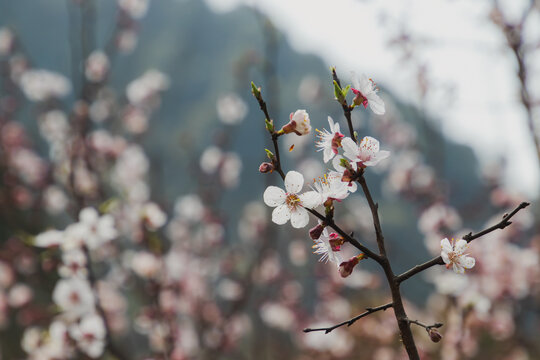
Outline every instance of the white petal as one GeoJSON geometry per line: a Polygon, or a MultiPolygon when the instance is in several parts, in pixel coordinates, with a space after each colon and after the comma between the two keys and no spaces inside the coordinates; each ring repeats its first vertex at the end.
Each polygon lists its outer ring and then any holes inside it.
{"type": "Polygon", "coordinates": [[[360,89],[359,89],[365,96],[368,92],[372,91],[372,84],[365,74],[363,74],[360,76],[359,83],[360,89]]]}
{"type": "Polygon", "coordinates": [[[351,138],[347,137],[346,137],[342,139],[342,144],[341,142],[344,152],[344,156],[352,160],[356,160],[359,151],[358,146],[351,138]]]}
{"type": "Polygon", "coordinates": [[[280,205],[273,210],[272,215],[272,221],[277,224],[279,225],[283,225],[284,224],[289,220],[291,216],[291,212],[287,205],[280,205]]]}
{"type": "Polygon", "coordinates": [[[93,208],[91,207],[87,207],[83,209],[82,209],[80,213],[79,214],[79,218],[81,222],[88,224],[92,224],[96,222],[99,216],[98,212],[93,208]]]}
{"type": "Polygon", "coordinates": [[[284,203],[286,198],[285,191],[278,187],[274,186],[268,186],[263,195],[263,199],[265,204],[271,207],[275,207],[284,203]]]}
{"type": "Polygon", "coordinates": [[[378,115],[382,115],[385,114],[385,106],[384,102],[377,94],[373,93],[368,96],[367,95],[368,101],[368,103],[371,109],[374,113],[378,115]]]}
{"type": "Polygon", "coordinates": [[[374,166],[378,164],[381,161],[389,157],[391,152],[383,150],[381,151],[380,151],[374,155],[373,155],[369,161],[365,161],[364,164],[364,165],[369,166],[374,166]]]}
{"type": "Polygon", "coordinates": [[[379,141],[373,137],[367,136],[361,140],[360,147],[362,151],[364,151],[368,152],[372,154],[379,152],[379,141]]]}
{"type": "Polygon", "coordinates": [[[348,191],[352,193],[356,192],[357,188],[357,184],[355,182],[351,182],[347,187],[348,191]]]}
{"type": "Polygon", "coordinates": [[[322,199],[320,194],[318,192],[314,191],[309,191],[299,195],[299,199],[301,200],[301,205],[307,208],[311,209],[316,207],[322,203],[322,199]]]}
{"type": "Polygon", "coordinates": [[[466,256],[464,256],[460,258],[460,265],[467,269],[470,269],[474,267],[475,265],[475,259],[472,257],[466,256]]]}
{"type": "Polygon", "coordinates": [[[352,71],[351,74],[351,78],[353,86],[352,87],[358,90],[360,90],[361,83],[360,85],[358,74],[357,76],[356,72],[352,71]]]}
{"type": "Polygon", "coordinates": [[[335,154],[332,148],[325,148],[323,152],[323,159],[325,163],[326,163],[333,158],[335,154]]]}
{"type": "Polygon", "coordinates": [[[462,240],[457,241],[457,242],[455,245],[454,250],[457,254],[461,255],[462,254],[467,250],[468,246],[468,244],[466,240],[460,239],[462,240]]]}
{"type": "Polygon", "coordinates": [[[442,251],[441,254],[441,256],[445,264],[449,264],[450,262],[450,260],[448,256],[448,253],[444,251],[442,251]]]}
{"type": "Polygon", "coordinates": [[[463,274],[465,270],[462,266],[456,263],[453,263],[453,268],[454,272],[459,274],[463,274]]]}
{"type": "MultiPolygon", "coordinates": [[[[330,132],[333,132],[334,130],[334,123],[333,119],[329,116],[328,115],[328,119],[330,132]]],[[[339,124],[338,125],[339,127],[339,124]]]]}
{"type": "Polygon", "coordinates": [[[303,175],[298,172],[294,171],[289,171],[286,176],[284,181],[285,183],[285,187],[288,193],[296,194],[301,191],[302,188],[304,183],[304,179],[303,175]]]}
{"type": "Polygon", "coordinates": [[[451,245],[449,240],[447,238],[443,238],[445,239],[441,240],[441,244],[442,252],[444,253],[448,253],[453,251],[452,245],[451,245]]]}
{"type": "Polygon", "coordinates": [[[295,228],[301,228],[305,227],[308,223],[309,221],[309,217],[308,213],[305,209],[301,207],[298,207],[292,212],[291,217],[291,225],[295,228]]]}

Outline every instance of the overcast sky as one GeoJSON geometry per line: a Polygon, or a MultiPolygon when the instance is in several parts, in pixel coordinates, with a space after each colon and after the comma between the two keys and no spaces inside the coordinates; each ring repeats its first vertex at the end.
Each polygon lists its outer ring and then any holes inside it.
{"type": "MultiPolygon", "coordinates": [[[[505,49],[503,36],[487,17],[490,1],[452,0],[397,0],[377,1],[341,0],[205,0],[216,12],[227,12],[242,4],[255,6],[268,15],[277,27],[286,34],[289,41],[296,50],[320,55],[329,65],[336,65],[341,74],[346,74],[352,70],[365,73],[379,83],[392,90],[402,100],[422,107],[432,116],[440,121],[445,134],[455,140],[472,146],[484,161],[493,161],[505,154],[509,162],[508,187],[529,196],[539,196],[540,171],[526,123],[525,112],[519,102],[519,87],[515,62],[510,52],[505,49]],[[420,42],[414,49],[414,60],[405,65],[401,59],[402,52],[396,47],[388,47],[388,41],[400,34],[404,28],[420,42]],[[427,65],[428,81],[434,85],[421,104],[415,72],[419,63],[427,65]]],[[[521,6],[528,0],[508,0],[507,12],[519,16],[521,6]]],[[[540,39],[540,14],[530,24],[528,33],[540,39]]],[[[540,61],[536,61],[537,70],[540,74],[540,61]]]]}

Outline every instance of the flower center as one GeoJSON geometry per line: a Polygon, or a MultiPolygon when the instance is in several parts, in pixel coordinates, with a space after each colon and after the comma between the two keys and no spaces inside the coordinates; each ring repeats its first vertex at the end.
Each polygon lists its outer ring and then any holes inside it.
{"type": "Polygon", "coordinates": [[[286,201],[287,206],[292,210],[296,208],[299,204],[300,206],[300,201],[299,197],[295,194],[287,194],[286,201]]]}

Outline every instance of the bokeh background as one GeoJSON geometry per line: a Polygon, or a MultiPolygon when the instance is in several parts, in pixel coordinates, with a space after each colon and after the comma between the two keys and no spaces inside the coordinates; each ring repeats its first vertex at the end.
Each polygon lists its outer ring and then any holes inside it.
{"type": "MultiPolygon", "coordinates": [[[[346,0],[341,2],[209,0],[65,0],[0,0],[0,332],[1,359],[312,359],[398,359],[404,356],[391,309],[328,334],[302,333],[302,328],[340,323],[367,308],[388,302],[389,294],[381,272],[367,260],[361,263],[350,277],[342,280],[333,264],[318,261],[306,230],[272,224],[261,194],[268,185],[282,185],[277,174],[260,174],[258,168],[271,144],[264,126],[264,117],[251,93],[250,81],[260,86],[276,125],[281,126],[296,109],[307,109],[314,129],[327,128],[328,115],[346,127],[340,105],[334,100],[330,66],[335,66],[343,83],[350,83],[351,70],[375,79],[388,109],[383,117],[356,109],[352,116],[358,134],[375,136],[393,155],[366,175],[380,211],[393,267],[397,274],[438,254],[443,237],[460,237],[493,224],[523,200],[533,205],[519,213],[511,227],[474,242],[470,249],[478,265],[463,277],[441,268],[422,273],[402,286],[409,316],[427,323],[443,322],[441,343],[433,344],[422,328],[413,329],[423,359],[539,359],[539,211],[536,201],[539,195],[540,3],[533,1],[425,1],[383,2],[346,0]],[[92,207],[114,218],[115,236],[86,252],[87,281],[99,300],[97,312],[107,324],[100,351],[89,352],[71,328],[83,325],[72,318],[54,295],[65,276],[56,270],[66,263],[65,252],[38,236],[51,229],[65,229],[76,222],[83,207],[92,207]],[[60,323],[68,329],[56,335],[52,324],[60,323]]],[[[307,136],[288,135],[280,139],[285,170],[297,169],[309,180],[321,176],[327,169],[315,147],[315,133],[307,136]]],[[[363,242],[374,248],[373,226],[367,202],[357,193],[336,206],[336,219],[363,242]]]]}

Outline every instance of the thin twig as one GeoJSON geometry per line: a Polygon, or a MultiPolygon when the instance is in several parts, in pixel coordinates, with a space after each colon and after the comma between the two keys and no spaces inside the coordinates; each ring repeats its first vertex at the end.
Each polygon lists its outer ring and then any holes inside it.
{"type": "Polygon", "coordinates": [[[382,230],[378,213],[378,204],[375,203],[372,197],[368,187],[362,171],[358,180],[362,188],[368,202],[372,215],[376,236],[377,243],[379,250],[379,252],[382,257],[386,257],[386,252],[382,230]]]}
{"type": "Polygon", "coordinates": [[[443,323],[435,323],[431,325],[427,325],[422,323],[417,320],[412,320],[408,319],[407,321],[411,324],[415,324],[424,328],[428,331],[433,328],[439,328],[443,326],[443,323]]]}
{"type": "MultiPolygon", "coordinates": [[[[513,223],[509,220],[518,212],[526,207],[530,205],[530,203],[522,202],[509,214],[505,214],[500,222],[490,227],[475,234],[470,233],[466,235],[461,238],[469,242],[498,229],[503,229],[513,223]]],[[[441,256],[438,256],[421,265],[417,265],[409,270],[396,277],[396,281],[400,283],[421,272],[433,266],[438,265],[443,265],[444,262],[441,256]]]]}
{"type": "Polygon", "coordinates": [[[385,310],[393,306],[393,303],[387,303],[387,304],[372,308],[366,308],[367,311],[359,315],[348,320],[330,327],[320,328],[307,328],[302,331],[306,333],[318,331],[324,331],[326,335],[335,329],[345,325],[350,326],[360,319],[378,311],[385,310]]]}

